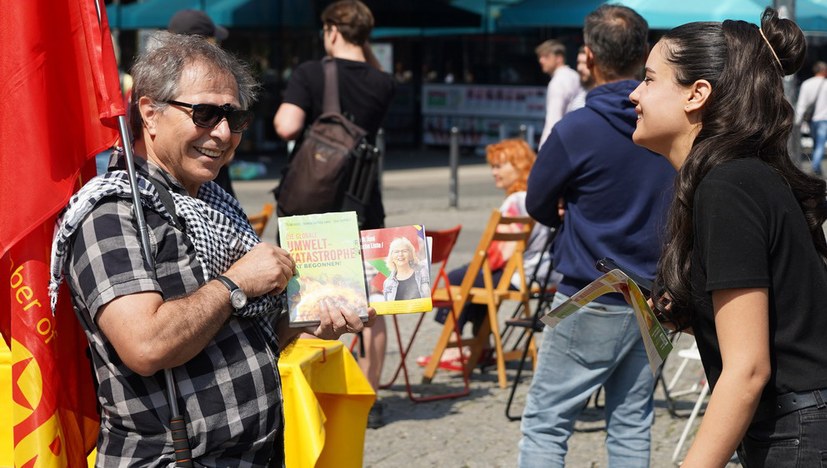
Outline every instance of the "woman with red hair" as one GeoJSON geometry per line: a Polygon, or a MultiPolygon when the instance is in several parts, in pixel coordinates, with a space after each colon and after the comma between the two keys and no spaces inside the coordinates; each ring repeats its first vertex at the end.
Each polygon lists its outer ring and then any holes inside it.
{"type": "MultiPolygon", "coordinates": [[[[524,139],[508,139],[486,146],[486,159],[490,166],[495,186],[506,193],[506,197],[499,209],[503,215],[511,217],[528,216],[525,203],[528,176],[537,156],[524,139]]],[[[538,265],[537,278],[544,278],[551,265],[550,255],[542,255],[550,234],[548,226],[535,223],[524,255],[524,268],[526,272],[533,272],[538,265]]],[[[487,253],[494,284],[498,283],[503,273],[503,268],[515,250],[514,243],[494,241],[490,246],[487,253]]],[[[487,313],[486,305],[467,304],[461,312],[457,322],[460,332],[468,320],[472,322],[474,335],[478,331],[487,313]]],[[[459,349],[449,348],[443,355],[439,365],[441,369],[462,371],[459,349]]],[[[448,276],[452,285],[460,285],[469,265],[465,265],[449,272],[448,276]]],[[[450,309],[441,309],[437,312],[435,320],[443,324],[450,309]]],[[[426,366],[431,356],[420,356],[416,362],[421,366],[426,366]]],[[[482,272],[480,272],[474,284],[475,287],[484,287],[482,272]]],[[[511,282],[514,288],[519,287],[519,279],[516,273],[511,282]]]]}

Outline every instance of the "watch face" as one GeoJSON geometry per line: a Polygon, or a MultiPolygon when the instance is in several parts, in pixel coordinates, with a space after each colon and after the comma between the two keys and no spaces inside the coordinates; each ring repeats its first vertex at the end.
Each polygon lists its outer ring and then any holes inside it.
{"type": "Polygon", "coordinates": [[[230,296],[230,300],[232,305],[235,309],[240,309],[244,307],[247,303],[247,297],[245,293],[240,289],[236,289],[231,292],[230,296]]]}

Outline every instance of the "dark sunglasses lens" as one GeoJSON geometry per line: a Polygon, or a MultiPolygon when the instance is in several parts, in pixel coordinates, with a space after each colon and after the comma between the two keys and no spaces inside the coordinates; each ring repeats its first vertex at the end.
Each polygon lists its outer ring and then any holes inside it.
{"type": "Polygon", "coordinates": [[[192,107],[192,119],[195,125],[205,128],[211,128],[215,126],[223,116],[220,108],[217,106],[209,104],[197,104],[192,107]]]}
{"type": "Polygon", "coordinates": [[[240,133],[246,129],[252,121],[253,115],[252,111],[248,110],[234,110],[227,114],[227,119],[230,130],[235,133],[240,133]]]}

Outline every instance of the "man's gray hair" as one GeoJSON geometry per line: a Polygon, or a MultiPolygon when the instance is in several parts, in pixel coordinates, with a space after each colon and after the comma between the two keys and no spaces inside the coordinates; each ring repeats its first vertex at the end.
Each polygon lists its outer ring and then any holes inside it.
{"type": "Polygon", "coordinates": [[[138,104],[139,99],[144,96],[151,98],[159,109],[167,106],[165,101],[175,99],[183,90],[179,89],[179,84],[183,71],[189,66],[196,63],[205,66],[209,74],[233,78],[237,85],[239,102],[242,109],[248,109],[255,100],[259,85],[252,75],[248,66],[236,57],[204,38],[196,35],[181,35],[162,31],[153,35],[149,40],[146,51],[141,54],[131,70],[133,81],[132,97],[130,105],[130,115],[133,138],[140,138],[142,133],[142,122],[138,104]]]}

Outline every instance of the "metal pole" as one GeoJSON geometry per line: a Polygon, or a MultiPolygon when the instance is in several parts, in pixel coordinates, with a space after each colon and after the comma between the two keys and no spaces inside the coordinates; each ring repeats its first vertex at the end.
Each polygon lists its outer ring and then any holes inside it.
{"type": "Polygon", "coordinates": [[[141,239],[142,250],[150,267],[154,269],[155,263],[150,244],[148,230],[143,212],[141,206],[140,192],[137,183],[137,179],[134,164],[134,157],[131,145],[131,136],[127,125],[125,116],[118,116],[118,120],[121,140],[124,150],[125,157],[129,182],[132,189],[132,193],[133,209],[141,239]]]}
{"type": "MultiPolygon", "coordinates": [[[[129,182],[132,189],[133,212],[135,216],[141,240],[141,244],[144,256],[151,269],[155,269],[155,262],[150,245],[148,229],[143,212],[134,164],[134,155],[132,150],[130,133],[125,116],[119,116],[118,120],[121,140],[123,146],[129,182]]],[[[170,411],[170,429],[172,433],[173,447],[176,460],[176,466],[185,467],[192,467],[191,452],[184,418],[179,409],[177,401],[177,389],[173,374],[171,369],[164,369],[164,374],[167,390],[167,398],[170,411]]]]}
{"type": "Polygon", "coordinates": [[[377,175],[379,191],[381,192],[383,187],[383,176],[384,158],[386,149],[385,132],[383,128],[380,128],[377,133],[376,138],[376,147],[379,151],[377,162],[377,175]]]}
{"type": "Polygon", "coordinates": [[[456,126],[452,126],[450,132],[449,162],[450,170],[449,195],[449,207],[456,208],[458,207],[458,176],[459,154],[459,130],[456,126]]]}
{"type": "Polygon", "coordinates": [[[519,138],[526,140],[527,138],[527,126],[524,124],[520,124],[519,127],[519,138]]]}
{"type": "Polygon", "coordinates": [[[528,144],[532,149],[539,150],[539,148],[535,148],[535,127],[532,125],[528,125],[526,137],[528,144]]]}
{"type": "MultiPolygon", "coordinates": [[[[141,244],[144,255],[150,267],[154,270],[155,264],[149,240],[149,235],[142,209],[140,194],[134,164],[134,157],[131,144],[132,139],[125,115],[118,116],[119,132],[126,160],[127,172],[132,194],[133,208],[141,239],[141,244]]],[[[188,468],[192,467],[191,451],[187,434],[185,421],[179,410],[177,402],[177,390],[171,369],[164,369],[167,388],[168,402],[170,409],[170,428],[172,432],[173,446],[177,466],[188,468]]],[[[101,23],[100,1],[94,0],[99,26],[101,23]]]]}

